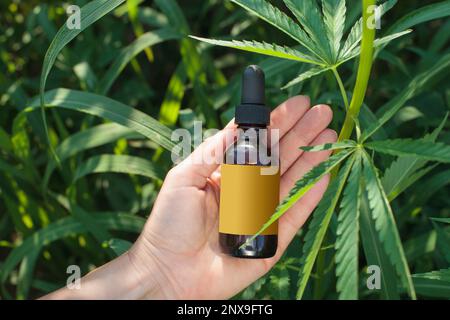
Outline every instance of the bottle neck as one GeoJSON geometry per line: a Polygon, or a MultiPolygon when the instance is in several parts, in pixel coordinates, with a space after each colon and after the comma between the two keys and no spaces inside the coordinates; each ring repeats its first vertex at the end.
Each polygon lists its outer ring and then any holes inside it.
{"type": "Polygon", "coordinates": [[[253,129],[257,130],[262,129],[266,129],[267,127],[267,125],[251,124],[240,124],[239,123],[238,128],[243,130],[245,132],[246,130],[253,129]]]}

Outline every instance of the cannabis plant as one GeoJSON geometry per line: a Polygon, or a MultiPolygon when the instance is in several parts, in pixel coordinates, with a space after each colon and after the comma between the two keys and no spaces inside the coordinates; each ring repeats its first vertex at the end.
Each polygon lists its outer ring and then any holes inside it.
{"type": "MultiPolygon", "coordinates": [[[[434,142],[447,120],[447,116],[433,133],[422,139],[392,139],[371,141],[372,135],[383,126],[424,83],[445,68],[450,67],[450,54],[445,55],[430,71],[416,77],[400,95],[382,108],[382,116],[366,128],[360,128],[358,115],[364,99],[374,55],[374,49],[383,47],[390,41],[410,32],[406,30],[387,35],[375,40],[375,26],[369,13],[376,0],[362,0],[363,17],[353,26],[344,42],[342,42],[346,11],[346,0],[322,0],[322,11],[315,0],[284,0],[285,4],[296,18],[297,22],[265,0],[231,0],[282,31],[298,42],[298,47],[290,48],[277,44],[245,40],[226,41],[192,37],[208,43],[292,60],[311,65],[309,70],[299,75],[283,87],[285,88],[327,71],[332,71],[339,86],[346,111],[346,116],[337,142],[313,147],[301,147],[305,151],[312,152],[326,150],[335,150],[335,154],[323,163],[314,168],[298,181],[270,219],[255,236],[259,234],[282,215],[326,174],[332,174],[332,182],[314,213],[304,240],[298,284],[297,298],[302,298],[304,292],[332,219],[336,220],[337,226],[334,231],[337,290],[341,299],[357,299],[359,287],[358,251],[360,247],[360,238],[371,237],[362,242],[367,261],[381,267],[383,280],[382,289],[387,297],[398,297],[398,292],[395,279],[410,298],[416,299],[416,293],[390,202],[397,195],[425,174],[427,161],[450,163],[450,145],[434,142]],[[338,70],[338,66],[360,55],[356,82],[350,104],[338,70]],[[383,153],[398,157],[381,177],[375,163],[376,153],[383,153]],[[356,125],[356,140],[349,139],[356,125]]],[[[450,269],[415,276],[441,281],[449,279],[450,269]]],[[[396,1],[389,0],[378,6],[374,14],[379,18],[394,6],[396,1]]],[[[410,21],[402,21],[399,28],[415,24],[414,16],[410,21]]]]}
{"type": "Polygon", "coordinates": [[[192,1],[156,0],[150,4],[141,0],[80,0],[80,29],[68,28],[66,11],[59,4],[16,0],[10,4],[1,3],[0,36],[0,211],[0,271],[1,298],[25,298],[50,292],[66,283],[65,272],[68,264],[78,264],[85,271],[102,264],[127,250],[142,229],[147,215],[171,163],[172,129],[179,126],[193,131],[193,120],[203,120],[207,127],[220,127],[232,118],[240,77],[227,78],[226,74],[240,74],[243,64],[258,63],[265,70],[270,104],[277,103],[301,90],[317,101],[330,103],[334,109],[333,128],[341,131],[337,143],[302,148],[308,153],[332,149],[333,155],[299,180],[261,231],[281,216],[323,176],[330,174],[332,178],[326,193],[310,219],[272,271],[239,294],[237,298],[335,298],[348,299],[381,297],[387,299],[426,297],[450,298],[450,246],[447,192],[430,205],[433,214],[428,216],[420,210],[433,194],[450,182],[450,171],[440,163],[450,163],[448,120],[441,111],[448,107],[448,88],[441,79],[450,72],[449,33],[450,0],[444,0],[426,5],[416,0],[400,3],[390,0],[375,5],[375,0],[352,1],[336,0],[285,0],[283,9],[263,0],[192,1]],[[366,286],[366,266],[378,266],[381,272],[380,290],[371,291],[366,286]],[[414,5],[418,8],[385,27],[387,21],[398,7],[408,10],[414,5]],[[406,135],[419,139],[396,139],[406,134],[398,125],[415,117],[424,121],[412,124],[406,135]],[[222,49],[221,56],[214,56],[212,44],[264,55],[238,54],[234,50],[222,49]],[[387,64],[386,74],[370,73],[376,58],[387,64]],[[422,97],[428,113],[421,114],[409,102],[422,97]],[[436,25],[432,31],[418,25],[433,20],[436,25]],[[196,37],[204,32],[216,40],[196,37]],[[273,36],[281,40],[276,44],[267,43],[273,36]],[[414,56],[400,57],[400,50],[414,56]],[[376,99],[365,91],[378,93],[376,99]]]}

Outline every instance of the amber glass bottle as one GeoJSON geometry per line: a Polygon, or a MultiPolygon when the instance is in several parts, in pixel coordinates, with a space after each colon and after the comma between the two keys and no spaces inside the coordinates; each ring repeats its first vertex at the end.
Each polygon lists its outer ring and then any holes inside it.
{"type": "Polygon", "coordinates": [[[242,95],[241,104],[236,107],[235,122],[238,126],[239,135],[235,143],[226,150],[224,157],[224,163],[221,167],[221,187],[219,233],[219,240],[222,251],[227,254],[242,258],[268,258],[275,254],[277,247],[277,240],[278,226],[276,222],[263,233],[242,247],[240,247],[258,231],[274,211],[279,201],[279,174],[278,157],[276,166],[270,160],[273,156],[269,147],[269,132],[267,128],[270,122],[270,111],[264,104],[264,74],[260,68],[254,65],[246,68],[242,81],[242,95]],[[275,172],[268,174],[262,174],[261,168],[276,168],[275,172]],[[266,155],[263,160],[261,155],[266,155]]]}

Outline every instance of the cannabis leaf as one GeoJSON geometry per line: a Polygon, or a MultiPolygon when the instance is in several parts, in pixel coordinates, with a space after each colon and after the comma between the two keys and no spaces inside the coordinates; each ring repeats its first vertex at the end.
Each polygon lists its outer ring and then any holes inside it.
{"type": "Polygon", "coordinates": [[[413,156],[425,159],[426,160],[450,163],[450,146],[443,143],[423,140],[403,139],[392,139],[394,140],[376,141],[364,144],[368,148],[383,153],[402,156],[413,156]]]}
{"type": "Polygon", "coordinates": [[[364,180],[368,197],[371,214],[375,222],[375,226],[379,236],[380,240],[384,245],[385,250],[396,270],[398,275],[401,279],[403,284],[411,298],[415,299],[416,296],[407,261],[403,249],[393,213],[386,195],[382,187],[381,182],[378,176],[377,171],[368,154],[364,151],[363,163],[364,180]]]}
{"type": "Polygon", "coordinates": [[[358,299],[358,248],[359,218],[361,191],[361,156],[359,151],[355,156],[356,158],[346,185],[344,191],[340,206],[340,211],[338,217],[337,238],[335,247],[336,251],[336,255],[335,259],[336,263],[337,289],[340,299],[358,299]]]}
{"type": "Polygon", "coordinates": [[[304,240],[303,252],[301,260],[301,269],[299,273],[297,299],[301,299],[306,288],[316,258],[320,249],[331,219],[333,213],[336,207],[338,200],[346,181],[355,158],[353,156],[340,171],[338,177],[332,181],[320,202],[318,206],[314,212],[306,234],[304,240]]]}
{"type": "MultiPolygon", "coordinates": [[[[282,87],[286,88],[324,72],[335,69],[340,65],[358,56],[361,50],[360,44],[362,35],[362,18],[357,21],[351,30],[344,43],[340,43],[344,34],[344,27],[346,19],[346,0],[322,0],[322,11],[316,1],[294,0],[284,0],[285,4],[297,19],[298,25],[290,17],[265,0],[231,0],[235,3],[256,15],[285,33],[298,42],[299,46],[290,48],[277,44],[271,44],[255,41],[230,41],[210,39],[191,36],[193,38],[210,44],[238,49],[286,59],[295,60],[312,65],[311,69],[299,75],[282,87]]],[[[384,46],[391,41],[412,31],[407,30],[394,33],[375,40],[374,47],[384,46]]],[[[380,17],[392,8],[397,0],[388,0],[377,8],[380,17]]]]}
{"type": "Polygon", "coordinates": [[[301,179],[297,181],[294,187],[290,191],[288,195],[278,206],[275,211],[275,212],[265,224],[261,228],[258,232],[246,241],[241,247],[245,247],[250,242],[259,235],[273,223],[277,220],[296,202],[320,180],[321,178],[327,174],[351,154],[353,150],[346,150],[338,154],[331,156],[330,158],[316,166],[304,175],[301,179]]]}

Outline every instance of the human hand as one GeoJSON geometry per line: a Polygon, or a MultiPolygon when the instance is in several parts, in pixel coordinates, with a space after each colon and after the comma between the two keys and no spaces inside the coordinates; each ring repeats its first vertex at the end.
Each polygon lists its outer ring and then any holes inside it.
{"type": "MultiPolygon", "coordinates": [[[[213,155],[218,143],[223,143],[234,130],[223,130],[204,142],[185,160],[170,170],[164,182],[145,227],[139,238],[127,253],[90,273],[81,280],[82,288],[77,291],[62,289],[43,298],[50,299],[134,299],[138,298],[161,299],[226,299],[236,294],[269,271],[280,258],[297,232],[303,225],[322,197],[330,177],[325,176],[279,219],[278,249],[275,256],[267,259],[240,259],[222,254],[219,247],[218,230],[220,172],[218,164],[198,164],[190,159],[206,152],[213,155]]],[[[271,113],[271,127],[280,129],[280,200],[285,197],[298,179],[311,169],[329,157],[330,151],[305,153],[298,147],[333,142],[338,138],[335,132],[327,128],[332,118],[332,111],[327,105],[320,105],[310,108],[309,97],[297,96],[286,101],[271,113]]],[[[226,129],[235,127],[231,122],[226,129]]]]}
{"type": "MultiPolygon", "coordinates": [[[[201,153],[215,154],[217,145],[225,140],[231,130],[223,130],[199,146],[187,159],[171,169],[165,180],[143,232],[129,253],[129,257],[141,276],[143,286],[151,277],[152,288],[146,297],[193,299],[222,299],[231,297],[266,273],[279,259],[298,230],[302,226],[321,198],[327,186],[329,177],[325,177],[286,213],[280,218],[278,248],[275,256],[267,259],[240,259],[225,255],[220,252],[218,237],[218,221],[220,182],[220,171],[217,164],[196,164],[189,157],[194,157],[201,153]],[[159,289],[154,288],[155,283],[159,289]]],[[[315,145],[336,141],[336,132],[326,128],[332,119],[332,111],[328,106],[320,105],[309,109],[309,98],[298,95],[282,104],[271,113],[271,127],[280,129],[280,157],[281,173],[280,200],[284,198],[297,180],[313,167],[326,159],[331,152],[303,153],[298,147],[311,144],[315,145]]],[[[232,128],[235,124],[228,124],[228,129],[232,128]]]]}

